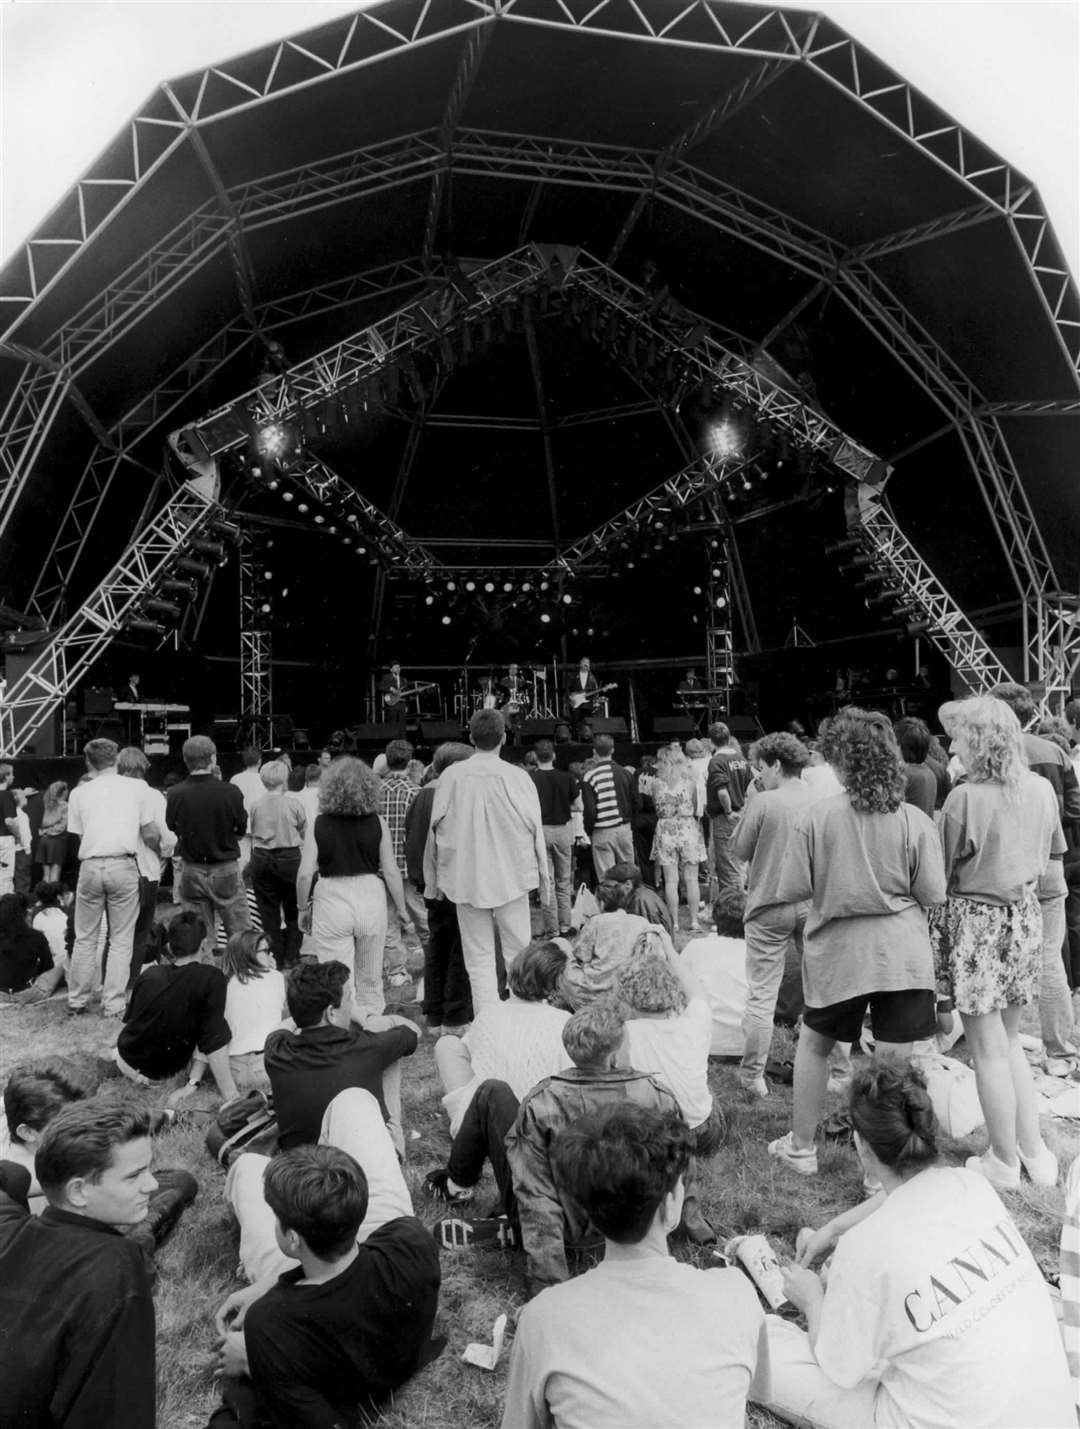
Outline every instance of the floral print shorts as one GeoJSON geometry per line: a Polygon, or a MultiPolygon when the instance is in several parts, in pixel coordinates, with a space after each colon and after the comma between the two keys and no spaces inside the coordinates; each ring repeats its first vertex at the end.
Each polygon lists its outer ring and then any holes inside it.
{"type": "Polygon", "coordinates": [[[1037,995],[1042,965],[1042,914],[1034,891],[1014,904],[996,905],[979,902],[957,895],[950,895],[944,905],[931,909],[929,923],[939,997],[951,997],[958,1012],[974,1016],[1033,1001],[1037,995]]]}

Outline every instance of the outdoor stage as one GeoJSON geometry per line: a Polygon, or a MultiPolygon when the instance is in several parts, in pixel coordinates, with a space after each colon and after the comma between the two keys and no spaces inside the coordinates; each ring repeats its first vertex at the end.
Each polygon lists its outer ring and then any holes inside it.
{"type": "MultiPolygon", "coordinates": [[[[37,756],[87,735],[86,690],[117,687],[136,669],[205,730],[232,723],[266,747],[375,718],[363,702],[385,666],[595,661],[614,670],[690,657],[711,691],[709,717],[744,711],[775,728],[854,676],[869,689],[925,677],[944,694],[1023,678],[1049,711],[1071,691],[1080,657],[1079,524],[1070,484],[1080,450],[1080,299],[1032,184],[824,17],[713,0],[577,6],[553,0],[391,1],[160,88],[0,275],[0,646],[9,660],[0,706],[0,756],[37,756]]],[[[641,681],[639,706],[612,709],[642,739],[673,709],[669,692],[641,681]]]]}

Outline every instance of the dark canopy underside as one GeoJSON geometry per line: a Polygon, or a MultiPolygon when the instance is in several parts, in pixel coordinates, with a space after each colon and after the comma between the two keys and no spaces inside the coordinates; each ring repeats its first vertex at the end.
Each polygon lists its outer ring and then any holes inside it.
{"type": "MultiPolygon", "coordinates": [[[[993,469],[1031,502],[1059,586],[1080,587],[1080,512],[1072,490],[1080,441],[1078,296],[1031,185],[822,16],[701,0],[503,0],[501,7],[461,0],[390,0],[359,15],[163,86],[3,273],[2,404],[38,358],[64,366],[77,388],[29,458],[29,476],[0,552],[14,603],[30,598],[63,512],[100,439],[126,452],[69,586],[72,597],[91,588],[128,536],[161,462],[165,434],[252,387],[267,337],[297,363],[415,297],[454,260],[493,259],[529,241],[581,246],[639,284],[651,264],[672,295],[748,356],[763,349],[802,381],[806,401],[895,468],[888,494],[900,523],[958,600],[972,610],[1019,597],[982,494],[989,477],[974,454],[993,446],[993,469]]],[[[369,500],[390,509],[412,536],[547,541],[572,541],[686,464],[685,440],[698,441],[701,412],[647,410],[654,393],[564,322],[538,326],[539,381],[521,333],[504,334],[424,397],[425,420],[406,483],[399,478],[419,402],[330,431],[321,454],[369,500]],[[599,422],[557,425],[577,413],[629,406],[639,410],[599,422]],[[553,503],[540,424],[552,423],[553,503]]],[[[736,526],[763,646],[781,642],[795,609],[819,638],[873,623],[820,550],[844,528],[840,494],[815,490],[812,503],[736,526]]],[[[291,582],[289,622],[303,629],[299,603],[350,591],[363,622],[369,573],[321,538],[317,589],[291,582]]],[[[688,575],[675,562],[648,592],[641,618],[688,575]]],[[[593,597],[601,611],[626,603],[607,588],[593,597]]],[[[402,635],[415,617],[404,600],[396,614],[402,635]]],[[[481,559],[464,546],[445,559],[481,559]]]]}

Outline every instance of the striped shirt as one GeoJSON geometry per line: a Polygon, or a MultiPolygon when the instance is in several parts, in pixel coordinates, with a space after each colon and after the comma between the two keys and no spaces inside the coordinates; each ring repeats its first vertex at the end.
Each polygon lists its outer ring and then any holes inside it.
{"type": "Polygon", "coordinates": [[[391,771],[383,776],[379,802],[379,812],[386,823],[390,834],[394,855],[401,873],[407,876],[405,853],[405,822],[407,813],[419,790],[403,771],[391,771]]]}
{"type": "Polygon", "coordinates": [[[604,760],[584,775],[585,781],[593,791],[596,801],[596,816],[594,828],[609,828],[618,826],[626,822],[619,808],[611,760],[604,760]]]}

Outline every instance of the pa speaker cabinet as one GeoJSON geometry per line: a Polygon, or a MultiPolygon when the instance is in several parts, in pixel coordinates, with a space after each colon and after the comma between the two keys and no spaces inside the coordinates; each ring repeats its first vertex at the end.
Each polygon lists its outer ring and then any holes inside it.
{"type": "Polygon", "coordinates": [[[460,740],[462,733],[462,727],[459,721],[428,721],[422,719],[420,723],[420,736],[422,741],[429,744],[451,740],[460,740]]]}
{"type": "Polygon", "coordinates": [[[368,742],[383,741],[388,742],[396,738],[404,738],[404,725],[381,723],[366,723],[355,726],[354,732],[357,742],[368,742]]]}
{"type": "Polygon", "coordinates": [[[604,734],[624,736],[628,732],[625,717],[614,717],[608,718],[594,717],[589,721],[594,734],[604,734]]]}
{"type": "MultiPolygon", "coordinates": [[[[23,752],[24,756],[49,757],[57,754],[58,711],[52,711],[35,733],[23,752]]],[[[26,670],[38,658],[38,652],[19,652],[11,651],[4,658],[4,669],[7,686],[11,687],[20,679],[26,670]]],[[[12,735],[19,740],[31,711],[14,709],[12,713],[12,735]]]]}
{"type": "Polygon", "coordinates": [[[658,735],[687,734],[692,734],[696,732],[694,722],[689,716],[683,715],[676,716],[658,716],[653,720],[654,733],[658,735]]]}
{"type": "Polygon", "coordinates": [[[535,739],[552,737],[556,721],[550,719],[532,719],[523,721],[520,727],[520,731],[523,737],[535,739]]]}
{"type": "Polygon", "coordinates": [[[738,717],[734,715],[725,720],[733,737],[744,743],[750,743],[761,737],[763,732],[760,724],[755,718],[743,715],[738,717]]]}

